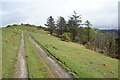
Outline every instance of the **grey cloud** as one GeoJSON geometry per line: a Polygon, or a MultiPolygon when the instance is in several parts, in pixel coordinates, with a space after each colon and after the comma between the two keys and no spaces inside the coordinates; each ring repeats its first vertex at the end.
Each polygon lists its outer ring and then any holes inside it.
{"type": "Polygon", "coordinates": [[[2,16],[2,25],[0,26],[5,26],[9,24],[19,24],[23,21],[27,19],[27,17],[21,13],[19,12],[11,12],[9,13],[8,13],[2,16]]]}

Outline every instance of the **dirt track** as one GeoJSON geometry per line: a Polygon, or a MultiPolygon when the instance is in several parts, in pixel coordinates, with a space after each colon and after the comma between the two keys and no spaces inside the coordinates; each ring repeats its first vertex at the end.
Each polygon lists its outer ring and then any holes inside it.
{"type": "Polygon", "coordinates": [[[53,59],[49,57],[39,45],[32,39],[30,35],[26,32],[29,38],[39,51],[44,59],[46,59],[47,62],[45,63],[49,63],[49,66],[53,68],[55,71],[55,75],[56,73],[59,77],[60,78],[70,78],[70,75],[61,68],[53,59]]]}
{"type": "MultiPolygon", "coordinates": [[[[42,61],[48,65],[46,70],[50,73],[48,75],[52,78],[70,78],[70,75],[61,68],[56,62],[45,53],[43,49],[39,46],[38,45],[31,37],[27,32],[26,32],[30,41],[33,43],[40,53],[41,54],[37,54],[39,58],[40,56],[41,60],[44,60],[42,61]]],[[[25,47],[24,42],[24,33],[22,30],[22,35],[20,45],[19,51],[16,59],[16,63],[14,69],[13,78],[21,78],[28,79],[28,74],[26,62],[25,54],[24,45],[25,47]]]]}
{"type": "Polygon", "coordinates": [[[25,56],[24,51],[24,34],[22,30],[22,35],[21,40],[20,47],[17,57],[15,66],[13,76],[13,78],[28,78],[28,76],[27,69],[25,56]]]}

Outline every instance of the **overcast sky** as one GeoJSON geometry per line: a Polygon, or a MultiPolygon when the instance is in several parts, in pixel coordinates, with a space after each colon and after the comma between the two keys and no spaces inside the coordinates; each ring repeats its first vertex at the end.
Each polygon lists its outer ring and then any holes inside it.
{"type": "Polygon", "coordinates": [[[1,27],[5,26],[9,24],[14,24],[27,23],[32,24],[45,26],[43,25],[46,23],[46,19],[50,16],[53,16],[54,19],[57,20],[59,16],[63,16],[66,20],[66,22],[73,13],[73,11],[76,11],[78,15],[82,15],[82,17],[83,21],[88,20],[90,20],[93,25],[92,27],[95,27],[100,29],[105,28],[115,28],[115,30],[118,26],[118,1],[120,0],[2,0],[2,3],[0,5],[1,6],[0,11],[0,17],[2,17],[2,20],[0,22],[3,22],[0,25],[1,27]]]}

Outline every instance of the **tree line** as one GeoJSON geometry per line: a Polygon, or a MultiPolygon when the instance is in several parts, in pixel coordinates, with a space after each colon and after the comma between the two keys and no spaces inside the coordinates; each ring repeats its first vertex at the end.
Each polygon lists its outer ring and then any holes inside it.
{"type": "MultiPolygon", "coordinates": [[[[84,28],[86,31],[84,33],[87,38],[86,37],[86,41],[83,42],[87,42],[90,41],[92,36],[91,37],[90,33],[94,33],[94,30],[89,26],[93,25],[89,22],[91,21],[86,20],[85,23],[82,23],[81,15],[77,15],[77,14],[74,10],[74,14],[71,16],[70,16],[68,21],[65,21],[64,17],[60,16],[57,21],[55,25],[55,23],[54,19],[51,15],[47,20],[47,24],[46,22],[45,26],[49,26],[48,27],[50,34],[54,34],[53,33],[57,35],[55,36],[62,36],[60,35],[67,33],[65,34],[69,34],[69,37],[70,37],[71,41],[74,41],[72,42],[76,41],[77,36],[79,32],[79,30],[83,29],[82,30],[82,32],[84,28]],[[88,26],[86,28],[82,27],[83,25],[88,26]]],[[[67,36],[68,36],[68,35],[65,35],[67,36]]]]}
{"type": "Polygon", "coordinates": [[[51,34],[57,37],[61,38],[61,40],[66,41],[79,42],[81,44],[85,45],[87,49],[88,47],[89,49],[97,51],[101,53],[104,53],[112,57],[118,58],[118,54],[117,49],[118,45],[117,44],[117,38],[112,34],[104,32],[99,31],[101,30],[91,28],[92,25],[90,21],[88,20],[87,19],[84,23],[81,16],[82,15],[79,15],[74,11],[73,15],[70,16],[67,22],[64,18],[65,17],[60,16],[56,22],[56,24],[54,18],[52,16],[48,17],[47,21],[45,25],[45,26],[49,27],[47,28],[50,33],[51,34]],[[84,26],[86,27],[83,27],[84,26]]]}

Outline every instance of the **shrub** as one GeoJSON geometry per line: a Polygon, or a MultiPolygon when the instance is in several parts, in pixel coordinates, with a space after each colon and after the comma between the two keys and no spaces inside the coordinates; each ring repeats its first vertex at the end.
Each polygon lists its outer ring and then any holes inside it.
{"type": "Polygon", "coordinates": [[[87,42],[85,45],[85,46],[87,49],[91,49],[91,45],[90,42],[87,42]]]}
{"type": "Polygon", "coordinates": [[[71,33],[67,32],[65,32],[61,35],[68,35],[66,36],[71,37],[71,33]]]}
{"type": "Polygon", "coordinates": [[[9,27],[11,27],[11,25],[6,26],[9,27]]]}
{"type": "Polygon", "coordinates": [[[22,22],[21,25],[24,25],[22,22]]]}
{"type": "Polygon", "coordinates": [[[60,36],[61,40],[64,41],[70,41],[70,37],[67,35],[63,34],[61,35],[60,36]]]}
{"type": "Polygon", "coordinates": [[[19,26],[17,24],[13,24],[13,26],[19,26]]]}

